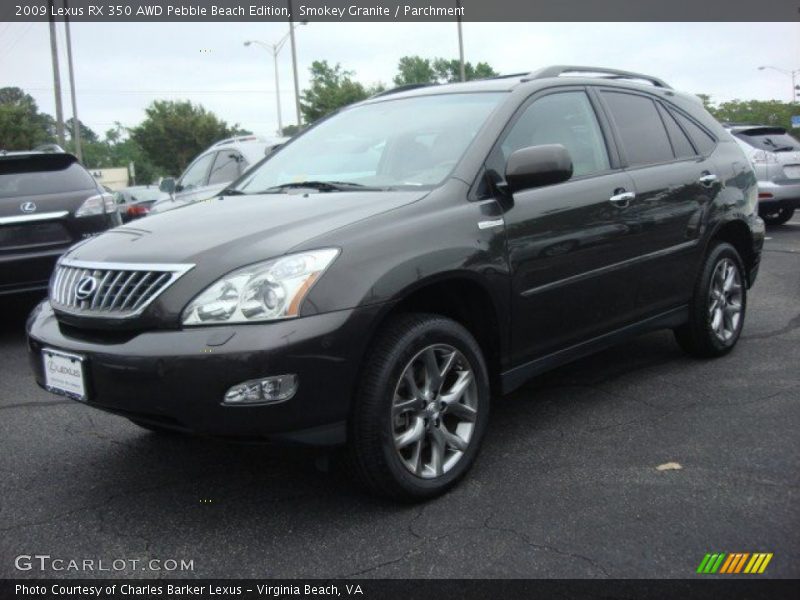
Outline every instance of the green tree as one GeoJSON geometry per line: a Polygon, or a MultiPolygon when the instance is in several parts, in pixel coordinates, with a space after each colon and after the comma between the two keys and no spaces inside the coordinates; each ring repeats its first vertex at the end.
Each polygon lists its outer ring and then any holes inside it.
{"type": "MultiPolygon", "coordinates": [[[[460,61],[456,59],[446,59],[442,58],[426,59],[416,55],[411,56],[405,56],[400,59],[397,67],[398,72],[393,81],[395,85],[447,83],[460,81],[460,61]]],[[[474,65],[469,62],[465,62],[465,77],[467,81],[498,76],[498,74],[488,63],[480,62],[474,65]]]]}
{"type": "Polygon", "coordinates": [[[301,112],[305,121],[311,123],[344,106],[363,100],[384,89],[382,85],[367,87],[353,79],[354,72],[342,68],[340,64],[331,67],[325,60],[313,62],[310,68],[311,76],[311,87],[301,92],[301,112]]]}
{"type": "MultiPolygon", "coordinates": [[[[439,82],[456,82],[460,81],[460,62],[457,58],[449,60],[441,58],[436,58],[432,64],[439,82]]],[[[473,66],[471,62],[465,62],[465,77],[466,81],[485,78],[494,77],[498,75],[490,65],[484,62],[480,62],[473,66]]]]}
{"type": "Polygon", "coordinates": [[[295,124],[289,124],[291,125],[284,126],[281,133],[282,135],[287,137],[291,137],[295,135],[302,130],[295,124]]]}
{"type": "Polygon", "coordinates": [[[741,100],[737,99],[717,104],[713,103],[708,95],[699,95],[707,108],[715,118],[721,122],[729,122],[779,126],[791,131],[796,137],[800,134],[800,128],[792,128],[790,118],[794,115],[800,115],[800,103],[792,103],[775,100],[741,100]]]}
{"type": "MultiPolygon", "coordinates": [[[[90,143],[99,141],[99,136],[79,119],[78,121],[80,132],[82,142],[90,143]]],[[[65,121],[65,132],[67,139],[72,140],[73,136],[73,125],[74,119],[71,117],[65,121]]]]}
{"type": "Polygon", "coordinates": [[[54,142],[55,124],[53,118],[49,115],[40,112],[34,98],[17,87],[5,87],[0,89],[0,149],[11,150],[22,150],[31,149],[40,144],[54,142]]]}
{"type": "Polygon", "coordinates": [[[145,153],[156,167],[160,168],[164,174],[178,175],[194,157],[213,143],[223,138],[231,136],[233,132],[239,129],[237,125],[230,127],[215,115],[199,105],[195,105],[188,101],[155,101],[145,110],[146,118],[140,125],[130,130],[131,138],[145,153]]]}
{"type": "Polygon", "coordinates": [[[419,55],[401,57],[398,64],[398,74],[394,77],[393,81],[396,86],[415,84],[427,84],[435,82],[437,78],[436,72],[433,67],[430,59],[423,59],[419,55]]]}

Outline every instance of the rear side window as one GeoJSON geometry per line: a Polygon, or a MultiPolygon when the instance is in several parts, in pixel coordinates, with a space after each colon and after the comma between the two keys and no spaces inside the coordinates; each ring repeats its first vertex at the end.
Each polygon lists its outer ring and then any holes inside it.
{"type": "Polygon", "coordinates": [[[666,162],[675,159],[667,132],[658,113],[654,101],[644,96],[615,92],[602,92],[620,136],[624,151],[630,165],[635,166],[666,162]]]}
{"type": "Polygon", "coordinates": [[[209,178],[209,185],[232,182],[234,179],[238,178],[241,173],[241,166],[244,160],[240,154],[231,150],[224,150],[218,152],[210,173],[209,178]]]}
{"type": "Polygon", "coordinates": [[[763,150],[771,152],[792,151],[796,151],[800,150],[800,143],[782,128],[759,128],[757,129],[750,129],[734,133],[736,137],[744,141],[751,146],[763,150]]]}
{"type": "Polygon", "coordinates": [[[712,152],[716,144],[716,140],[691,120],[678,112],[670,111],[684,130],[687,132],[694,144],[700,154],[707,155],[712,152]]]}
{"type": "Polygon", "coordinates": [[[681,158],[688,158],[693,157],[697,154],[685,132],[681,129],[672,115],[665,109],[659,105],[659,112],[666,128],[676,157],[681,158]]]}
{"type": "Polygon", "coordinates": [[[0,198],[32,195],[62,193],[86,190],[93,191],[97,190],[97,184],[88,172],[76,162],[74,158],[61,156],[39,157],[30,160],[24,159],[14,159],[0,160],[0,198]]]}

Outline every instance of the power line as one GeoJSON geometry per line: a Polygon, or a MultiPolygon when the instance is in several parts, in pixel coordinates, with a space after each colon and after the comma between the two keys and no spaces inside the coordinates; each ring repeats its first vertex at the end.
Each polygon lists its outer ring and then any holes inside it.
{"type": "MultiPolygon", "coordinates": [[[[266,89],[258,90],[117,90],[81,89],[80,94],[130,94],[134,95],[143,94],[243,94],[266,94],[275,93],[275,90],[266,89]]],[[[19,86],[29,91],[50,92],[54,91],[52,87],[33,87],[19,86]]],[[[280,94],[293,94],[292,90],[281,90],[280,94]]]]}

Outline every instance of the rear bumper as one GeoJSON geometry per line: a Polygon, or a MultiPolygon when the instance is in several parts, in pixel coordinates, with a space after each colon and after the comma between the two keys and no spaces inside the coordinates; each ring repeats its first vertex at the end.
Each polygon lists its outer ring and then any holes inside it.
{"type": "Polygon", "coordinates": [[[57,260],[71,245],[66,245],[58,248],[20,254],[0,255],[0,296],[26,292],[46,290],[49,282],[50,276],[57,260]]]}
{"type": "Polygon", "coordinates": [[[345,442],[345,425],[369,331],[379,310],[375,307],[341,311],[273,323],[191,328],[133,333],[124,338],[105,333],[77,333],[58,323],[49,303],[44,302],[33,311],[27,325],[30,364],[39,385],[44,387],[44,363],[41,352],[46,347],[84,356],[84,377],[89,405],[134,419],[177,430],[216,436],[295,442],[313,445],[331,445],[345,442]],[[297,374],[299,381],[297,392],[290,400],[275,404],[230,406],[221,404],[226,391],[236,384],[249,380],[284,374],[297,374]],[[110,341],[97,341],[106,336],[110,341]]]}
{"type": "Polygon", "coordinates": [[[759,200],[759,206],[768,207],[778,207],[782,208],[787,207],[796,208],[800,207],[800,180],[760,181],[758,182],[759,200]]]}

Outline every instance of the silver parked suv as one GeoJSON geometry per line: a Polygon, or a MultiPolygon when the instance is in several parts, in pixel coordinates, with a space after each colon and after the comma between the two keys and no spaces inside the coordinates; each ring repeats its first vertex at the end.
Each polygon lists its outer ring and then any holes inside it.
{"type": "Polygon", "coordinates": [[[779,225],[785,223],[791,219],[796,208],[800,207],[800,143],[783,128],[771,126],[753,125],[730,125],[726,127],[751,161],[758,180],[759,214],[768,225],[779,225]]]}
{"type": "Polygon", "coordinates": [[[167,178],[160,183],[160,190],[170,195],[166,198],[158,201],[151,207],[150,213],[162,212],[215,196],[230,183],[241,176],[249,167],[257,163],[287,141],[287,137],[266,137],[250,135],[230,138],[217,142],[198,156],[187,168],[178,180],[167,178]]]}

